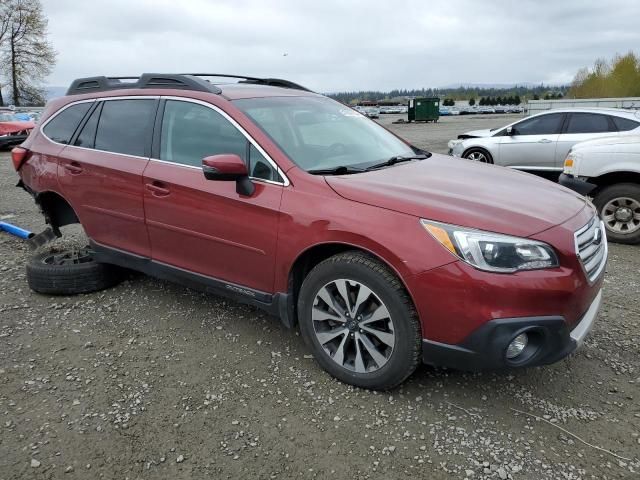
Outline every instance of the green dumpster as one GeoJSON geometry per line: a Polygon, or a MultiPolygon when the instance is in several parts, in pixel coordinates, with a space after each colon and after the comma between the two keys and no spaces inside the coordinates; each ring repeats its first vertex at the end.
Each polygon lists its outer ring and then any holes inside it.
{"type": "Polygon", "coordinates": [[[440,99],[436,97],[432,97],[430,98],[417,98],[409,100],[408,111],[408,121],[425,122],[437,122],[439,118],[439,111],[440,99]]]}

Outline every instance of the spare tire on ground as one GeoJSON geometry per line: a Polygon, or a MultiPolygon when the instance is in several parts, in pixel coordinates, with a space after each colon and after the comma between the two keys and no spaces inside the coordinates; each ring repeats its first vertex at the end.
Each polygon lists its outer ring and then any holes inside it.
{"type": "Polygon", "coordinates": [[[115,285],[122,280],[123,272],[118,266],[96,262],[93,257],[93,253],[89,247],[75,248],[59,251],[54,250],[33,256],[26,265],[27,280],[30,288],[39,293],[59,295],[68,295],[95,292],[115,285]]]}

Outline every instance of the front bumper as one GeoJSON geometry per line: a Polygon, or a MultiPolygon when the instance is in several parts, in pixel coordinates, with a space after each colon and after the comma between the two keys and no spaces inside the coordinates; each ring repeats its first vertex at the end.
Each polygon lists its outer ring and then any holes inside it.
{"type": "Polygon", "coordinates": [[[559,184],[576,192],[582,195],[587,195],[596,188],[597,185],[588,182],[575,177],[575,176],[562,173],[559,178],[558,181],[559,184]]]}
{"type": "Polygon", "coordinates": [[[587,310],[571,331],[567,326],[567,321],[561,316],[553,316],[498,319],[487,322],[475,331],[460,344],[454,345],[441,343],[424,339],[422,344],[423,362],[432,365],[470,371],[534,366],[551,364],[569,355],[581,345],[592,328],[602,301],[602,290],[600,290],[587,310]],[[507,347],[513,338],[524,332],[528,334],[530,341],[523,353],[510,361],[505,355],[507,347]]]}

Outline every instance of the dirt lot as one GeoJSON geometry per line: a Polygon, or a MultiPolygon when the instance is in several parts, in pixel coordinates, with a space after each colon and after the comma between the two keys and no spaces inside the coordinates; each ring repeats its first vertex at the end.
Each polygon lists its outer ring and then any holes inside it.
{"type": "MultiPolygon", "coordinates": [[[[284,329],[279,322],[252,308],[136,274],[112,290],[75,297],[48,297],[32,293],[26,285],[24,265],[30,253],[22,241],[0,232],[0,478],[90,478],[123,479],[252,478],[453,479],[597,479],[640,478],[640,248],[612,245],[603,311],[591,335],[580,352],[553,366],[512,372],[472,374],[421,367],[402,387],[384,394],[355,389],[333,380],[311,360],[298,333],[284,329]]],[[[444,152],[448,139],[465,130],[504,125],[506,116],[444,118],[439,124],[392,126],[419,146],[444,152]]],[[[6,154],[0,154],[0,217],[38,232],[45,226],[28,194],[13,187],[17,179],[6,154]]],[[[79,241],[73,234],[63,242],[79,241]]]]}

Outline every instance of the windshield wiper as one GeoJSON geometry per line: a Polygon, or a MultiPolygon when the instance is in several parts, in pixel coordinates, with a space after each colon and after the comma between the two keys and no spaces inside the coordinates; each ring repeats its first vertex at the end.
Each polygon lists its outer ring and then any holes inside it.
{"type": "Polygon", "coordinates": [[[346,174],[359,173],[364,171],[364,170],[347,166],[342,165],[337,167],[322,169],[314,169],[306,171],[311,174],[318,175],[342,175],[346,174]]]}
{"type": "Polygon", "coordinates": [[[367,171],[374,170],[380,168],[397,164],[402,162],[414,160],[420,160],[428,158],[428,155],[416,154],[417,155],[401,156],[394,156],[382,162],[369,166],[364,170],[367,171]]]}

